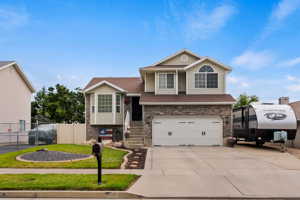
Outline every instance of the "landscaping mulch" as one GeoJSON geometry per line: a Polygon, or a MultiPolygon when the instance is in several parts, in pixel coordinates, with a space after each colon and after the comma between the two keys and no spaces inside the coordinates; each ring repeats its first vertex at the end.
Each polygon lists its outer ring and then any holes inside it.
{"type": "Polygon", "coordinates": [[[65,161],[79,159],[89,158],[90,156],[91,155],[81,154],[76,154],[64,152],[56,151],[35,151],[37,152],[28,153],[21,155],[20,158],[24,160],[31,161],[65,161]]]}
{"type": "Polygon", "coordinates": [[[131,149],[133,153],[132,153],[127,157],[128,159],[128,161],[125,167],[127,169],[144,169],[146,160],[147,153],[147,149],[140,148],[138,149],[131,149]]]}

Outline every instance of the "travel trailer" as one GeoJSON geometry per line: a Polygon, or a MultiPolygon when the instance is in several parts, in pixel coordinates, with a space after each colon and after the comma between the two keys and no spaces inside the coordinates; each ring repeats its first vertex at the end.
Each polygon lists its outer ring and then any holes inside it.
{"type": "Polygon", "coordinates": [[[294,140],[296,135],[297,123],[296,117],[294,112],[292,108],[288,105],[281,105],[258,103],[253,103],[248,106],[237,108],[233,110],[233,135],[236,139],[237,142],[242,140],[252,142],[256,142],[257,146],[262,146],[266,142],[278,142],[283,143],[287,140],[294,140]]]}

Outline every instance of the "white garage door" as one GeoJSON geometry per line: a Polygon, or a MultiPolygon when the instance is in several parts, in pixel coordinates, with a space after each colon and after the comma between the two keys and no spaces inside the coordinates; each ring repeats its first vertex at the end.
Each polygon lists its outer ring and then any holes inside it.
{"type": "Polygon", "coordinates": [[[220,117],[193,117],[195,118],[187,117],[155,117],[152,122],[152,127],[153,145],[223,145],[223,134],[222,121],[220,117]]]}

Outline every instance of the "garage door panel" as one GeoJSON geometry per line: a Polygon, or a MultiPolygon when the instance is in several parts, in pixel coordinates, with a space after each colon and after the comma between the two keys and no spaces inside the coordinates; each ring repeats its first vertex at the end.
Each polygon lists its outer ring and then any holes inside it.
{"type": "Polygon", "coordinates": [[[221,145],[223,140],[222,141],[223,136],[222,131],[222,120],[219,118],[192,118],[189,117],[185,118],[162,118],[154,119],[152,124],[153,144],[156,145],[221,145]]]}

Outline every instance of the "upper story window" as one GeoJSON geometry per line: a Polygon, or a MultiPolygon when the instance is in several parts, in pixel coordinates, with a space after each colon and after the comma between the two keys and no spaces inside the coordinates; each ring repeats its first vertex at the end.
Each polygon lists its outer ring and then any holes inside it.
{"type": "Polygon", "coordinates": [[[159,88],[162,89],[174,89],[175,87],[175,74],[173,73],[159,73],[159,88]]]}
{"type": "Polygon", "coordinates": [[[98,112],[112,112],[112,95],[98,95],[98,112]]]}
{"type": "Polygon", "coordinates": [[[199,72],[196,72],[195,75],[195,88],[218,88],[218,73],[214,72],[213,68],[212,67],[208,65],[203,65],[199,70],[199,72]]]}

